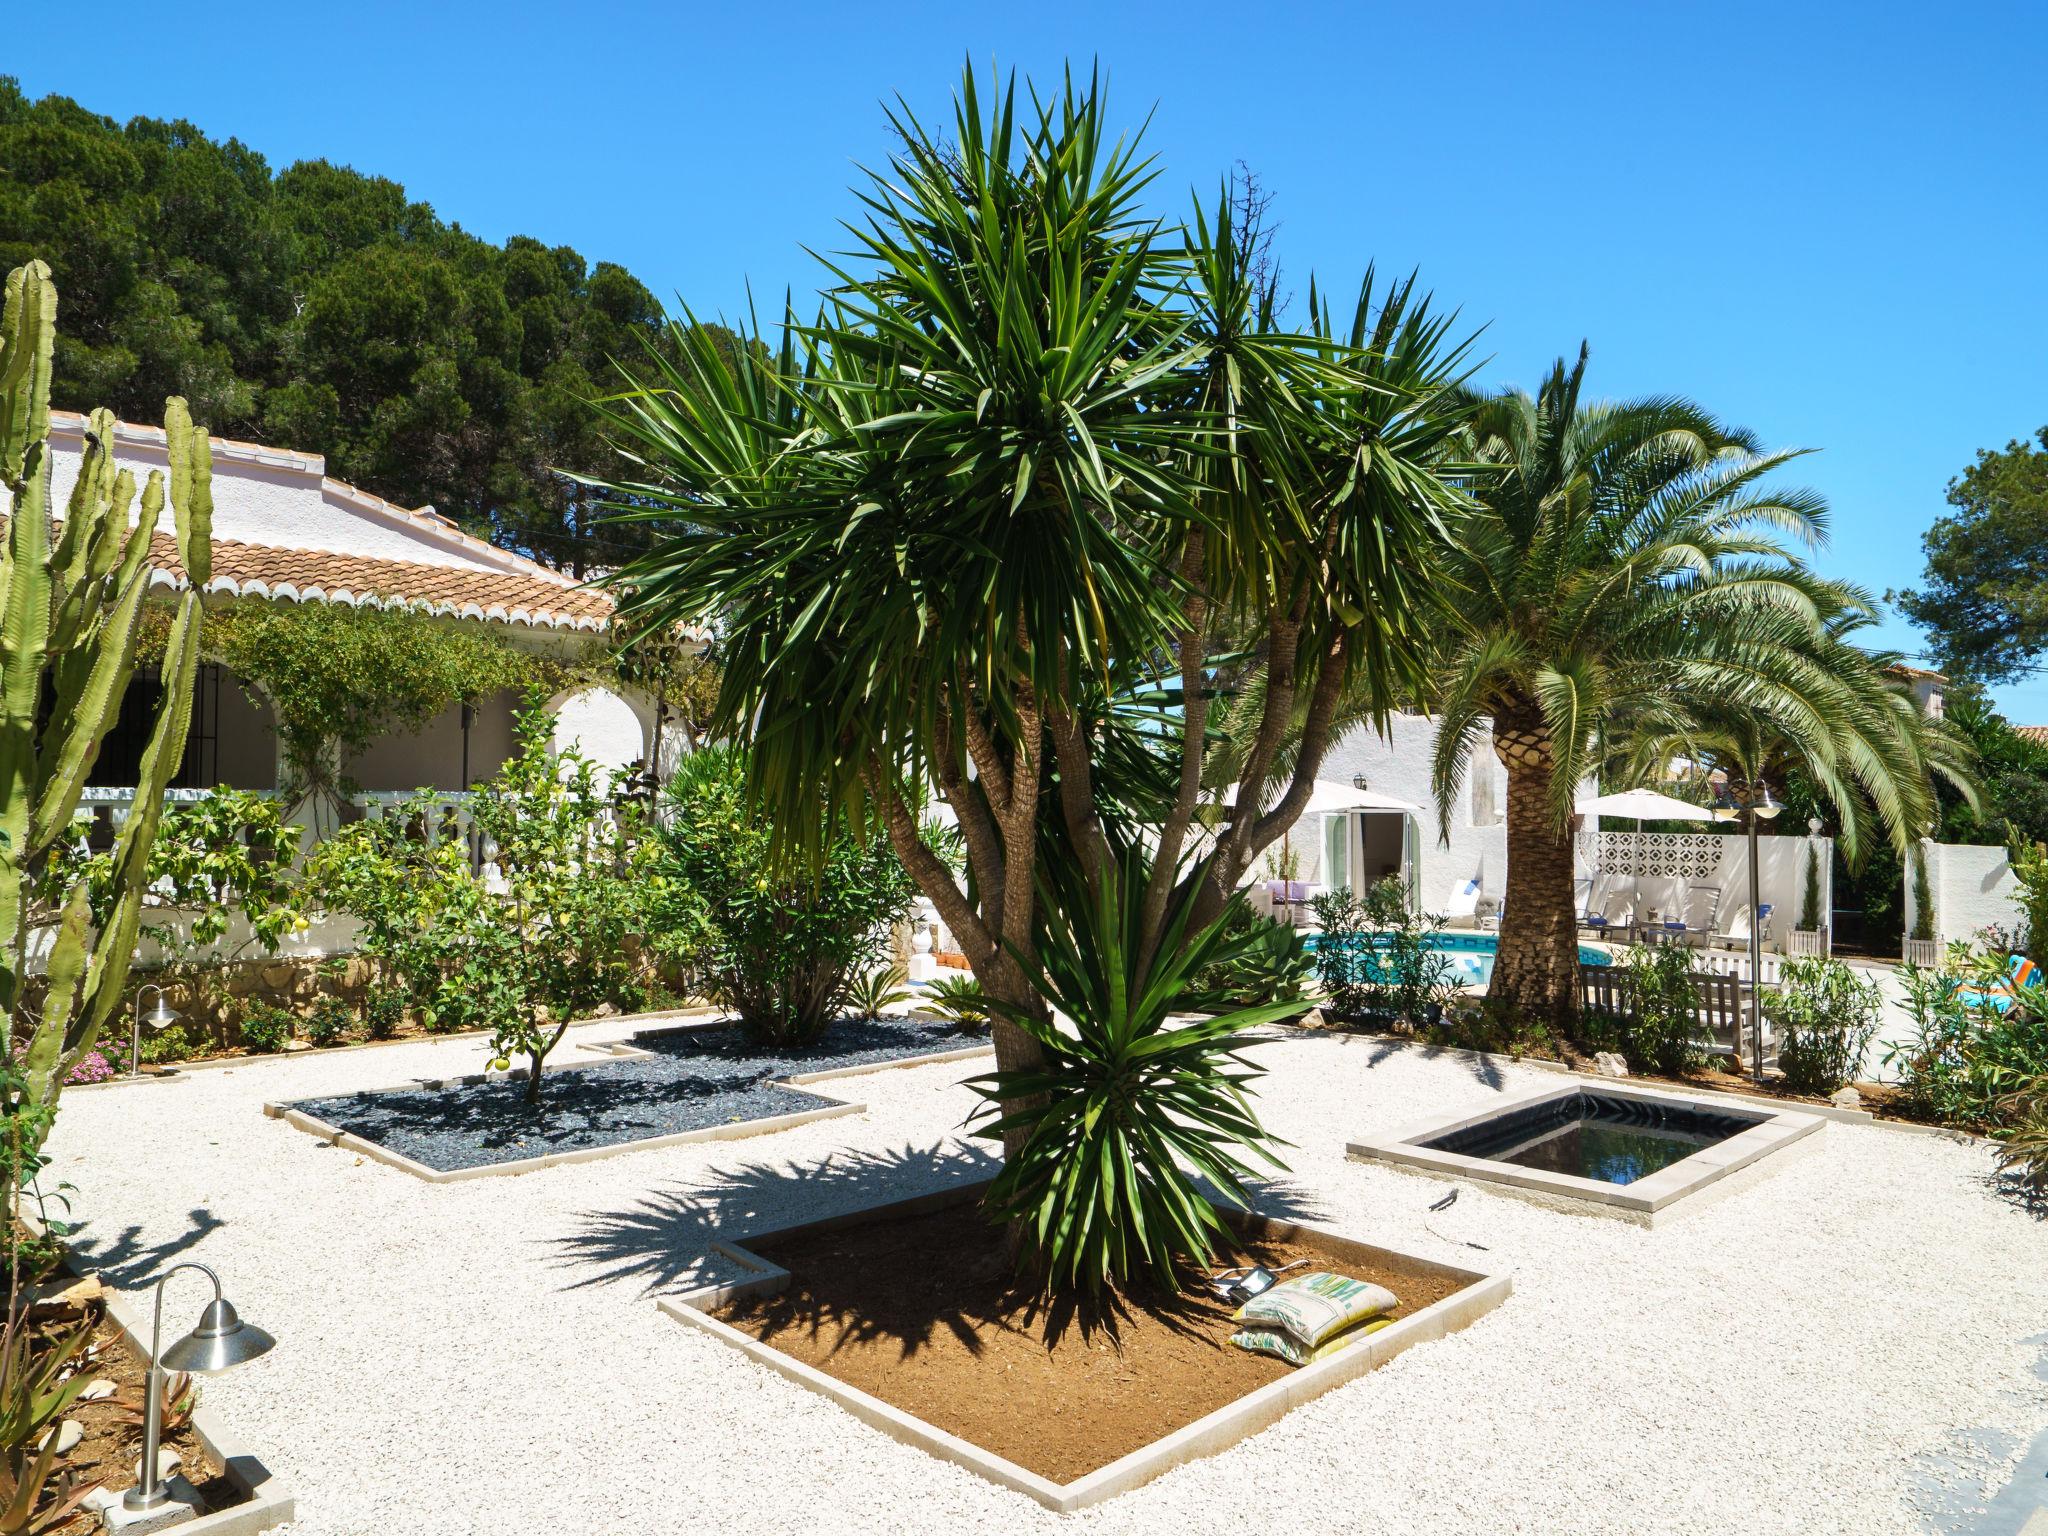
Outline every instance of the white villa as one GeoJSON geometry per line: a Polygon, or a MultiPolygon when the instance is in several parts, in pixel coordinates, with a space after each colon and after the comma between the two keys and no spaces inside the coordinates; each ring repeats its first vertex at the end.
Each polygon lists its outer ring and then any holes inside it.
{"type": "MultiPolygon", "coordinates": [[[[213,438],[213,574],[206,588],[208,603],[327,603],[409,609],[453,625],[478,626],[534,653],[562,655],[587,647],[610,623],[612,599],[528,559],[473,537],[430,507],[410,510],[327,476],[321,456],[258,444],[213,438]]],[[[421,788],[458,792],[495,770],[510,750],[515,699],[509,693],[448,711],[416,734],[391,734],[344,766],[368,802],[421,788]]],[[[191,792],[222,786],[265,791],[278,787],[281,754],[271,711],[256,693],[215,664],[201,667],[186,754],[173,786],[191,792]]],[[[652,760],[657,733],[653,704],[632,691],[592,686],[553,699],[559,743],[573,742],[609,768],[652,760]]],[[[103,747],[86,804],[117,805],[135,781],[157,681],[140,676],[103,747]]],[[[86,419],[74,413],[52,412],[53,504],[62,507],[79,471],[86,419]]],[[[123,423],[117,427],[116,458],[141,479],[167,462],[162,429],[123,423]]],[[[186,585],[171,537],[160,531],[152,554],[153,584],[173,589],[186,585]]]]}

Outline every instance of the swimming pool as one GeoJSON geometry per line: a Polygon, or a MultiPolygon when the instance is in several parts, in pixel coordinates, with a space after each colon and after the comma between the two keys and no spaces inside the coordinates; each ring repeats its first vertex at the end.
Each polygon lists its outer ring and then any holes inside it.
{"type": "MultiPolygon", "coordinates": [[[[1437,936],[1431,947],[1452,961],[1450,979],[1469,989],[1482,990],[1489,986],[1499,942],[1498,935],[1488,933],[1446,932],[1437,936]]],[[[1612,958],[1607,952],[1581,944],[1578,949],[1580,963],[1598,965],[1612,964],[1612,958]]],[[[1305,936],[1305,945],[1312,952],[1318,947],[1319,933],[1305,936]]]]}

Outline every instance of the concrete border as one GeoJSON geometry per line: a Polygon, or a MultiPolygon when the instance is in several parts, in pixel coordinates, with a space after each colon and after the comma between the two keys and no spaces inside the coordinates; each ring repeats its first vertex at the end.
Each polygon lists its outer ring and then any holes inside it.
{"type": "MultiPolygon", "coordinates": [[[[818,1108],[466,1168],[436,1169],[294,1107],[294,1101],[266,1101],[263,1112],[334,1147],[354,1152],[431,1184],[447,1184],[484,1178],[514,1176],[552,1167],[713,1140],[735,1140],[780,1132],[816,1121],[867,1112],[865,1103],[833,1098],[806,1085],[875,1072],[953,1062],[989,1053],[994,1047],[983,1045],[760,1080],[818,1100],[818,1108]]],[[[366,1092],[375,1094],[439,1091],[524,1078],[524,1069],[425,1079],[366,1092]]],[[[605,1041],[581,1047],[602,1052],[604,1060],[545,1064],[543,1074],[585,1070],[619,1060],[650,1057],[653,1053],[624,1041],[605,1041]]],[[[731,1025],[722,1017],[661,1030],[637,1032],[633,1037],[704,1032],[731,1025]]]]}
{"type": "MultiPolygon", "coordinates": [[[[208,1056],[162,1065],[159,1071],[144,1074],[143,1081],[175,1081],[194,1072],[243,1068],[378,1049],[488,1039],[493,1031],[481,1028],[437,1033],[425,1033],[385,1040],[365,1039],[328,1047],[309,1047],[300,1050],[208,1056]]],[[[715,1024],[728,1018],[723,1010],[710,1004],[693,1004],[671,1009],[576,1019],[568,1027],[573,1029],[599,1025],[627,1025],[703,1019],[715,1024]]],[[[100,1082],[65,1085],[64,1093],[136,1085],[139,1080],[124,1074],[100,1082]]],[[[664,1033],[668,1030],[638,1030],[634,1033],[664,1033]]],[[[677,1029],[694,1027],[690,1024],[672,1024],[677,1029]]]]}
{"type": "Polygon", "coordinates": [[[1653,1080],[1613,1077],[1576,1068],[1564,1062],[1548,1058],[1441,1045],[1389,1033],[1361,1029],[1279,1026],[1273,1039],[1347,1037],[1480,1065],[1525,1067],[1567,1076],[1584,1083],[1637,1085],[1646,1091],[1672,1093],[1706,1102],[1767,1111],[1806,1114],[1829,1120],[1909,1134],[1947,1139],[1962,1144],[1999,1145],[1994,1139],[1952,1127],[1877,1115],[1868,1110],[1847,1108],[1827,1103],[1785,1099],[1761,1094],[1741,1094],[1713,1088],[1675,1088],[1653,1080]]]}
{"type": "MultiPolygon", "coordinates": [[[[244,1502],[178,1523],[173,1529],[196,1536],[255,1536],[296,1519],[295,1496],[276,1487],[274,1478],[262,1461],[220,1423],[202,1391],[191,1418],[192,1430],[208,1453],[222,1464],[226,1478],[244,1495],[244,1502]]],[[[134,1294],[105,1287],[103,1297],[107,1318],[119,1330],[127,1347],[146,1364],[149,1359],[146,1325],[139,1313],[131,1308],[131,1297],[138,1308],[147,1288],[134,1294]]],[[[66,1245],[62,1268],[81,1278],[97,1272],[84,1269],[78,1255],[66,1245]]],[[[24,1225],[41,1237],[47,1230],[31,1211],[18,1213],[24,1225]]]]}
{"type": "MultiPolygon", "coordinates": [[[[751,1273],[746,1280],[702,1286],[657,1303],[662,1312],[842,1407],[882,1433],[1028,1497],[1054,1512],[1069,1513],[1129,1491],[1184,1463],[1219,1453],[1281,1419],[1293,1408],[1370,1372],[1411,1347],[1461,1330],[1505,1301],[1513,1287],[1508,1275],[1476,1272],[1365,1243],[1310,1225],[1257,1215],[1225,1214],[1239,1230],[1279,1240],[1307,1237],[1336,1254],[1374,1261],[1388,1259],[1465,1281],[1460,1290],[1324,1359],[1304,1366],[1078,1479],[1059,1484],[775,1349],[713,1316],[712,1311],[745,1296],[777,1293],[789,1284],[790,1272],[737,1241],[713,1241],[712,1250],[751,1273]]],[[[978,1197],[989,1181],[983,1181],[751,1235],[745,1242],[760,1242],[943,1209],[978,1197]]]]}
{"type": "MultiPolygon", "coordinates": [[[[1516,1112],[1587,1091],[1577,1080],[1457,1116],[1416,1125],[1398,1134],[1348,1143],[1346,1151],[1351,1160],[1377,1162],[1442,1179],[1469,1180],[1498,1192],[1575,1211],[1620,1217],[1653,1227],[1672,1217],[1678,1203],[1823,1128],[1822,1117],[1744,1103],[1745,1112],[1761,1116],[1757,1123],[1727,1139],[1694,1152],[1634,1183],[1622,1185],[1471,1156],[1421,1144],[1516,1112]]],[[[1599,1092],[1611,1097],[1711,1111],[1726,1106],[1721,1096],[1682,1094],[1632,1085],[1623,1080],[1600,1078],[1599,1092]]]]}

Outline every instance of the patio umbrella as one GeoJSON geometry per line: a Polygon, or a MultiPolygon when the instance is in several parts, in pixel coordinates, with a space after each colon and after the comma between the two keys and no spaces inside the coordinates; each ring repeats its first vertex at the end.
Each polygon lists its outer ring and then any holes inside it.
{"type": "MultiPolygon", "coordinates": [[[[1708,821],[1713,819],[1711,812],[1702,807],[1647,788],[1635,788],[1606,795],[1591,797],[1575,802],[1575,811],[1590,816],[1606,815],[1633,819],[1636,823],[1635,834],[1639,843],[1643,820],[1677,820],[1708,821]]],[[[1632,875],[1632,908],[1639,899],[1639,872],[1632,875]]]]}

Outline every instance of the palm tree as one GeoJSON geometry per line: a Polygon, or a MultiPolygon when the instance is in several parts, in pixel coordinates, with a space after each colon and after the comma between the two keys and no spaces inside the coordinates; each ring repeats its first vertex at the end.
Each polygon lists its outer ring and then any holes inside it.
{"type": "Polygon", "coordinates": [[[1933,809],[1927,734],[1883,667],[1847,637],[1874,612],[1865,593],[1816,574],[1794,548],[1823,541],[1827,507],[1816,493],[1765,484],[1798,450],[1764,451],[1753,437],[1677,397],[1602,404],[1581,401],[1586,350],[1572,367],[1559,360],[1535,396],[1511,390],[1483,401],[1470,424],[1472,456],[1488,468],[1444,555],[1446,575],[1459,589],[1456,624],[1441,646],[1434,699],[1441,721],[1432,773],[1440,805],[1451,806],[1471,752],[1487,744],[1506,767],[1508,865],[1501,939],[1489,997],[1507,1008],[1563,1023],[1577,1011],[1571,822],[1578,787],[1590,777],[1654,778],[1672,750],[1707,733],[1755,732],[1799,762],[1854,834],[1868,810],[1898,846],[1923,829],[1933,809]]]}

